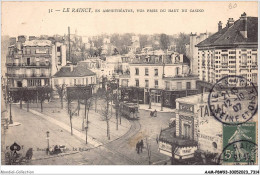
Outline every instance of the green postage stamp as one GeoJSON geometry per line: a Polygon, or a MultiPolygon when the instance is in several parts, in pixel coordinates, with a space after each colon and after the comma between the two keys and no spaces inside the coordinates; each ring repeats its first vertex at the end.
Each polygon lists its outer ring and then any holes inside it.
{"type": "Polygon", "coordinates": [[[256,130],[256,123],[254,122],[249,122],[251,123],[246,123],[239,125],[223,125],[223,155],[222,153],[223,159],[223,163],[232,164],[255,164],[256,162],[257,157],[256,130]]]}

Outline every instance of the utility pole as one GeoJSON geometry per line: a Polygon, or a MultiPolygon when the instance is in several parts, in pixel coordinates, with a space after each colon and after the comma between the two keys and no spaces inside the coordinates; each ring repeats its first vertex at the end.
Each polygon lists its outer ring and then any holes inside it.
{"type": "Polygon", "coordinates": [[[10,119],[9,124],[13,124],[12,115],[11,108],[12,104],[11,106],[11,99],[10,102],[10,119]]]}
{"type": "Polygon", "coordinates": [[[72,113],[70,109],[70,121],[71,131],[71,135],[73,135],[72,122],[72,113]]]}
{"type": "Polygon", "coordinates": [[[163,107],[164,95],[163,90],[161,90],[161,111],[163,111],[163,107]]]}
{"type": "Polygon", "coordinates": [[[70,27],[68,27],[68,33],[69,47],[69,59],[71,62],[73,61],[71,60],[70,59],[71,59],[71,55],[70,50],[71,52],[70,39],[70,27]]]}
{"type": "Polygon", "coordinates": [[[149,89],[149,109],[151,109],[151,89],[149,89]]]}

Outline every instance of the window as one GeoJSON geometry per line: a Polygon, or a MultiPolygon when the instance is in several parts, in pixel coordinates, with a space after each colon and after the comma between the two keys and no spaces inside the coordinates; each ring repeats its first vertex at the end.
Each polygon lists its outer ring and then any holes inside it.
{"type": "Polygon", "coordinates": [[[155,88],[158,88],[158,80],[155,80],[155,88]]]}
{"type": "Polygon", "coordinates": [[[139,75],[139,68],[135,68],[135,75],[139,75]]]}
{"type": "Polygon", "coordinates": [[[139,79],[137,79],[135,80],[136,84],[136,87],[139,87],[139,79]]]}
{"type": "Polygon", "coordinates": [[[148,88],[149,88],[149,80],[145,80],[145,87],[148,88]]]}
{"type": "Polygon", "coordinates": [[[184,130],[183,128],[184,133],[183,134],[185,138],[191,138],[191,126],[187,124],[184,124],[184,130]]]}
{"type": "Polygon", "coordinates": [[[27,65],[30,65],[30,58],[27,58],[27,65]]]}
{"type": "Polygon", "coordinates": [[[158,76],[158,69],[156,69],[158,68],[154,69],[155,74],[153,75],[158,76]]]}
{"type": "Polygon", "coordinates": [[[180,68],[178,67],[176,67],[176,76],[178,76],[180,72],[179,71],[180,68]]]}
{"type": "Polygon", "coordinates": [[[221,57],[222,60],[222,64],[227,64],[228,62],[228,55],[226,54],[222,54],[221,57]]]}
{"type": "Polygon", "coordinates": [[[35,52],[37,54],[46,54],[48,49],[44,48],[37,48],[35,52]]]}
{"type": "Polygon", "coordinates": [[[177,82],[177,89],[180,90],[182,89],[182,82],[177,82]]]}
{"type": "Polygon", "coordinates": [[[57,52],[60,52],[61,51],[61,47],[59,45],[57,48],[57,52]]]}
{"type": "Polygon", "coordinates": [[[257,64],[257,54],[253,54],[252,57],[252,64],[258,65],[257,64]]]}
{"type": "Polygon", "coordinates": [[[257,87],[257,79],[258,81],[257,75],[258,74],[254,73],[252,75],[252,81],[257,87]]]}
{"type": "Polygon", "coordinates": [[[191,82],[186,82],[186,89],[191,89],[191,82]]]}
{"type": "Polygon", "coordinates": [[[170,82],[166,81],[165,84],[165,88],[166,90],[170,90],[170,82]]]}
{"type": "Polygon", "coordinates": [[[246,66],[247,64],[247,55],[246,54],[242,54],[242,63],[241,61],[242,66],[246,66]]]}
{"type": "Polygon", "coordinates": [[[145,76],[148,76],[149,74],[149,69],[147,68],[145,68],[145,76]]]}

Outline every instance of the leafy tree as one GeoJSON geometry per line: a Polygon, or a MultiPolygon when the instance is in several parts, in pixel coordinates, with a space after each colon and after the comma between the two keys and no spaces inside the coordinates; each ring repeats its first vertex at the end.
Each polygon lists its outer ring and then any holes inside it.
{"type": "Polygon", "coordinates": [[[148,37],[148,35],[140,35],[139,38],[140,43],[140,47],[141,49],[145,47],[145,46],[149,44],[148,37]]]}
{"type": "Polygon", "coordinates": [[[49,87],[37,87],[38,100],[39,98],[41,105],[41,112],[43,112],[43,101],[49,98],[48,96],[51,92],[53,90],[49,87]]]}
{"type": "Polygon", "coordinates": [[[63,109],[63,100],[65,96],[66,92],[66,85],[64,84],[60,85],[56,84],[58,85],[55,85],[55,87],[57,90],[57,92],[59,96],[61,103],[61,109],[63,109]]]}
{"type": "Polygon", "coordinates": [[[186,48],[185,44],[189,42],[189,35],[188,35],[184,33],[181,33],[177,36],[179,37],[175,40],[176,46],[176,51],[181,54],[185,54],[186,50],[186,48]]]}
{"type": "Polygon", "coordinates": [[[169,36],[165,34],[161,34],[160,37],[160,45],[163,50],[169,49],[168,48],[170,45],[170,41],[169,36]]]}

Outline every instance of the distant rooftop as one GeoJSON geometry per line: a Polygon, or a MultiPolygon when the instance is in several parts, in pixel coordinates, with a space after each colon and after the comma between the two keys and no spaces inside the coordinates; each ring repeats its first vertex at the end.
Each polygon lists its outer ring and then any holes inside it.
{"type": "MultiPolygon", "coordinates": [[[[247,37],[244,37],[240,32],[244,30],[245,26],[245,24],[244,20],[240,19],[234,22],[234,24],[229,27],[227,26],[222,29],[198,44],[197,43],[197,47],[210,46],[214,46],[229,45],[238,44],[253,43],[257,43],[258,41],[258,17],[248,17],[244,16],[246,17],[247,33],[247,37]]],[[[243,14],[241,15],[245,15],[247,14],[243,14]]]]}
{"type": "Polygon", "coordinates": [[[22,45],[27,46],[51,46],[52,44],[53,43],[49,40],[32,40],[30,41],[24,41],[26,42],[22,45]]]}
{"type": "Polygon", "coordinates": [[[55,77],[82,77],[95,75],[96,74],[87,68],[89,67],[85,64],[80,65],[74,66],[73,65],[69,66],[65,66],[60,69],[61,70],[57,72],[54,76],[55,77]],[[71,67],[73,66],[73,68],[71,67]]]}

